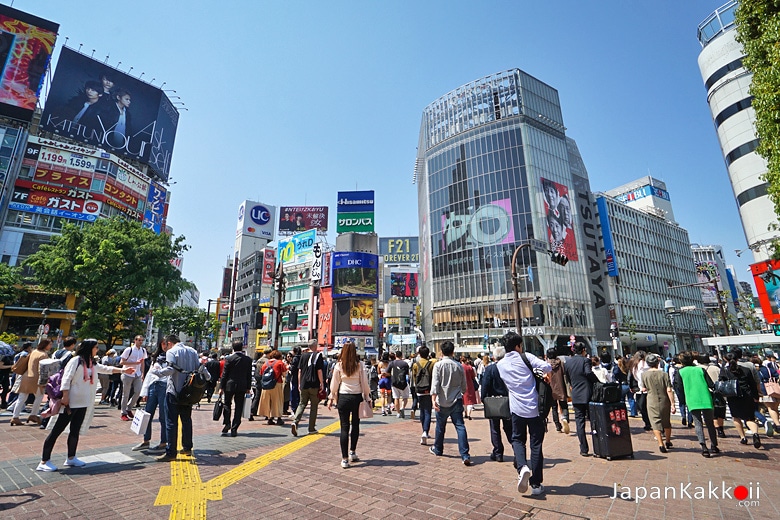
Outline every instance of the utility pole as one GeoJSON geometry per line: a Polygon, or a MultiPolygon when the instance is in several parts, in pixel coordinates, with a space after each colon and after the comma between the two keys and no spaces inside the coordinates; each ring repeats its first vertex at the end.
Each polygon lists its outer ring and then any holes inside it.
{"type": "Polygon", "coordinates": [[[281,310],[286,288],[286,281],[284,273],[283,264],[280,259],[280,263],[274,276],[274,299],[275,299],[273,307],[274,315],[273,330],[271,336],[271,345],[273,349],[278,350],[280,346],[279,344],[282,322],[281,310]]]}

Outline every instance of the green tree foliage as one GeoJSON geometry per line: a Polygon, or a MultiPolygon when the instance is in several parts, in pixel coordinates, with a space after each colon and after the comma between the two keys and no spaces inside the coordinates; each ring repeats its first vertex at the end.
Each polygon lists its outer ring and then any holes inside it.
{"type": "MultiPolygon", "coordinates": [[[[756,128],[760,141],[757,152],[768,161],[768,171],[765,176],[768,186],[768,194],[774,205],[776,214],[780,216],[780,2],[773,0],[740,0],[736,15],[738,39],[745,49],[744,66],[754,74],[749,92],[754,96],[752,103],[756,116],[756,128]]],[[[774,244],[775,255],[780,254],[777,240],[774,244]]]]}
{"type": "Polygon", "coordinates": [[[74,225],[64,226],[62,235],[53,237],[50,244],[43,245],[25,261],[25,265],[31,268],[38,282],[47,290],[75,292],[82,299],[76,318],[80,324],[79,332],[82,337],[94,336],[105,341],[106,345],[113,345],[116,339],[127,339],[144,330],[142,320],[148,313],[148,309],[162,306],[165,301],[175,300],[189,284],[170,262],[187,249],[182,236],[174,238],[166,234],[157,235],[137,222],[115,218],[101,220],[81,228],[74,225]]]}
{"type": "Polygon", "coordinates": [[[16,300],[21,293],[22,278],[19,269],[0,262],[0,304],[8,304],[16,300]]]}
{"type": "Polygon", "coordinates": [[[153,310],[154,322],[154,327],[160,329],[165,334],[173,334],[184,333],[191,336],[202,336],[209,333],[210,321],[205,310],[200,308],[180,306],[181,307],[160,307],[153,310]]]}

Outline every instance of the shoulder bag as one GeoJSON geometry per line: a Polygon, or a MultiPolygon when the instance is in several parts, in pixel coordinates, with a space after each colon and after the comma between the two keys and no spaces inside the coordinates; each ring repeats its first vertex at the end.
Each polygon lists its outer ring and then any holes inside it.
{"type": "Polygon", "coordinates": [[[29,353],[28,355],[20,357],[13,365],[11,369],[12,372],[19,375],[23,375],[27,372],[29,361],[29,353]]]}
{"type": "Polygon", "coordinates": [[[776,399],[780,399],[780,385],[775,378],[770,378],[768,382],[764,383],[765,388],[767,397],[768,396],[776,399]]]}
{"type": "Polygon", "coordinates": [[[718,380],[715,384],[715,391],[719,393],[725,397],[737,397],[739,394],[739,386],[738,381],[735,377],[734,379],[718,380]]]}
{"type": "Polygon", "coordinates": [[[220,396],[216,402],[214,406],[213,413],[212,417],[213,421],[218,421],[222,419],[224,405],[222,396],[220,396]]]}

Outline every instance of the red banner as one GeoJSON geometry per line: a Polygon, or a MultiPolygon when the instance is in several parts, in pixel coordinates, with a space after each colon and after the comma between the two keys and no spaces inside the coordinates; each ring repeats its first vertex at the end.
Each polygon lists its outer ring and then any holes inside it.
{"type": "Polygon", "coordinates": [[[318,324],[317,335],[318,345],[333,345],[333,301],[331,295],[332,288],[328,287],[324,287],[320,289],[318,315],[318,324]]]}
{"type": "Polygon", "coordinates": [[[37,206],[67,211],[89,214],[98,215],[100,211],[100,204],[95,201],[87,201],[80,199],[74,199],[54,194],[37,191],[30,191],[27,201],[27,203],[37,206]]]}
{"type": "Polygon", "coordinates": [[[112,183],[107,180],[105,186],[104,193],[132,207],[133,208],[137,208],[138,204],[138,198],[112,183]]]}
{"type": "Polygon", "coordinates": [[[82,189],[89,190],[91,185],[91,179],[79,175],[60,172],[41,167],[38,167],[35,172],[35,181],[52,182],[59,184],[76,187],[82,189]]]}

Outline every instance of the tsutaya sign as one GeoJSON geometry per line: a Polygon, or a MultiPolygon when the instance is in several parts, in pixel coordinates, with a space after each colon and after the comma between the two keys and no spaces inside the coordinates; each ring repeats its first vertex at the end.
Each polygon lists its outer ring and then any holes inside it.
{"type": "Polygon", "coordinates": [[[522,336],[536,336],[545,334],[545,327],[522,327],[522,336]]]}

